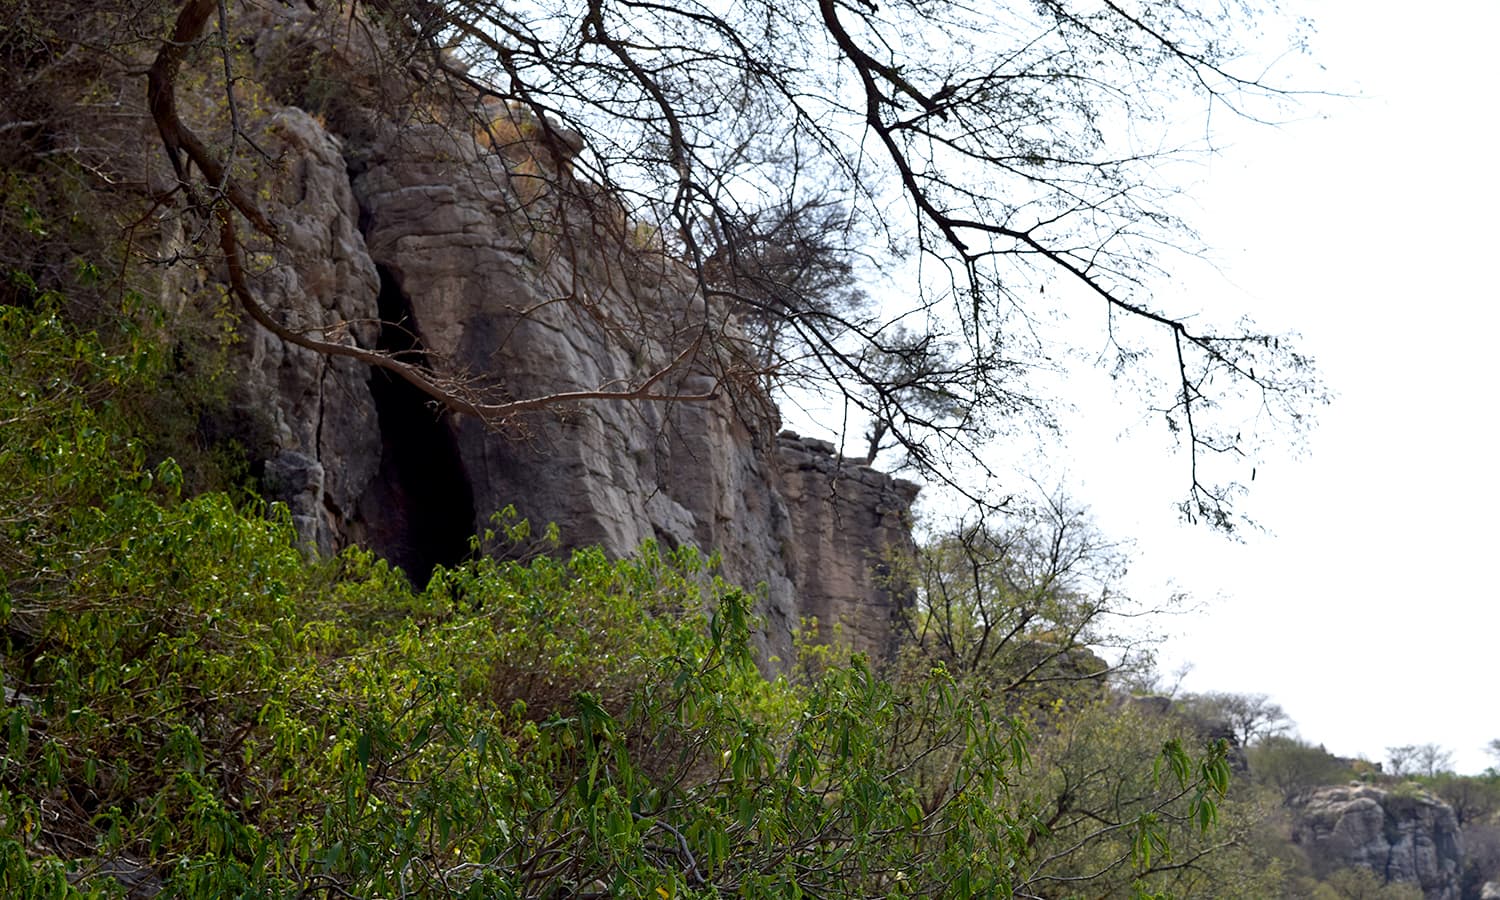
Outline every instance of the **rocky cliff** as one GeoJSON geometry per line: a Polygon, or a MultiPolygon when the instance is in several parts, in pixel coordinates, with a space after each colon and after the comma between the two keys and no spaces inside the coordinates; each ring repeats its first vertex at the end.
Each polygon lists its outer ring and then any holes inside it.
{"type": "Polygon", "coordinates": [[[1315,789],[1297,802],[1292,840],[1304,849],[1319,874],[1352,867],[1367,868],[1389,883],[1400,882],[1419,886],[1428,900],[1459,900],[1463,855],[1458,824],[1452,808],[1423,791],[1401,788],[1393,790],[1358,784],[1315,789]]]}
{"type": "MultiPolygon", "coordinates": [[[[240,87],[256,110],[244,123],[271,164],[259,167],[254,185],[281,232],[277,243],[263,247],[251,284],[264,303],[293,329],[311,329],[462,377],[464,391],[511,400],[617,390],[652,381],[661,400],[562,401],[490,422],[436,411],[428,396],[388,374],[290,345],[255,325],[243,322],[233,406],[267,493],[288,503],[301,533],[326,552],[359,541],[421,578],[435,565],[459,560],[493,512],[510,504],[535,523],[557,522],[566,542],[628,555],[644,540],[716,550],[729,581],[762,589],[768,653],[785,658],[801,618],[839,624],[852,647],[882,654],[898,603],[878,578],[883,554],[912,552],[907,515],[917,487],[838,457],[830,445],[781,432],[777,412],[760,383],[727,380],[721,357],[739,352],[736,317],[694,291],[694,283],[605,192],[572,174],[566,155],[579,149],[537,122],[490,127],[496,114],[479,100],[454,99],[445,115],[419,116],[398,94],[414,88],[384,69],[379,32],[305,9],[250,5],[238,24],[255,69],[240,87]],[[471,121],[452,112],[467,108],[485,113],[471,121]]],[[[157,184],[172,183],[158,146],[143,128],[137,153],[157,184]]],[[[168,280],[168,304],[184,307],[203,282],[180,274],[168,280]]],[[[185,246],[181,226],[164,228],[165,256],[185,246]]]]}

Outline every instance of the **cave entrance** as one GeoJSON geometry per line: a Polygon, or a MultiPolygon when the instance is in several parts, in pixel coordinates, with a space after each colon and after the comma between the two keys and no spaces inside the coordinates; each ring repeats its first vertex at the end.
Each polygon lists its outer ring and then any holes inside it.
{"type": "MultiPolygon", "coordinates": [[[[377,523],[372,532],[372,548],[403,569],[418,588],[425,587],[436,565],[452,566],[468,558],[475,519],[473,493],[454,435],[446,416],[417,388],[387,370],[372,369],[370,385],[378,416],[382,448],[380,473],[368,496],[367,522],[377,523]]],[[[378,305],[382,322],[377,348],[407,361],[423,362],[424,355],[411,305],[394,273],[383,266],[377,266],[380,282],[378,305]]]]}

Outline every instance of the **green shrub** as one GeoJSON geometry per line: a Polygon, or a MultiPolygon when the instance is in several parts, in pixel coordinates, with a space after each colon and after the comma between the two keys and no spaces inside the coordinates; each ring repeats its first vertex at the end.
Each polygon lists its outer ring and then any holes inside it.
{"type": "MultiPolygon", "coordinates": [[[[1029,775],[1025,733],[973,685],[961,685],[940,665],[883,679],[860,659],[826,654],[796,682],[764,679],[752,654],[751,598],[711,576],[711,563],[694,552],[645,546],[634,559],[612,561],[596,550],[507,561],[486,557],[435,574],[421,593],[385,563],[358,549],[328,560],[306,558],[284,508],[214,492],[185,497],[181,470],[169,459],[149,466],[122,394],[151,390],[163,367],[149,340],[112,347],[42,305],[0,308],[0,617],[6,702],[0,736],[0,894],[9,897],[120,896],[126,873],[160,880],[172,896],[723,896],[1006,896],[1057,847],[1020,786],[1029,775]]],[[[1211,824],[1224,773],[1221,754],[1196,760],[1172,741],[1151,777],[1201,828],[1211,824]]],[[[1123,869],[1145,897],[1176,832],[1149,803],[1118,826],[1123,869]]],[[[526,539],[524,525],[500,518],[501,540],[526,539]]]]}

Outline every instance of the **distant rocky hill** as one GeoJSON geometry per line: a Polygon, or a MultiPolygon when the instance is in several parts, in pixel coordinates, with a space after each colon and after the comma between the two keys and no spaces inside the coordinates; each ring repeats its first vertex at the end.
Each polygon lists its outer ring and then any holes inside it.
{"type": "Polygon", "coordinates": [[[1419,886],[1427,900],[1460,900],[1463,845],[1453,808],[1440,800],[1414,787],[1385,788],[1361,784],[1317,788],[1303,795],[1294,806],[1293,840],[1308,856],[1316,873],[1325,874],[1342,868],[1363,868],[1372,871],[1386,883],[1405,883],[1419,886]]]}

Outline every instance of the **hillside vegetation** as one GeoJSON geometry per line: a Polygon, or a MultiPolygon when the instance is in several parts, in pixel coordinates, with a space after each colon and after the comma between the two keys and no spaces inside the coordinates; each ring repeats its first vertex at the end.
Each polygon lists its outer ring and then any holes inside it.
{"type": "Polygon", "coordinates": [[[882,674],[827,647],[810,648],[791,675],[767,681],[752,658],[747,594],[712,578],[710,559],[646,546],[635,559],[612,561],[593,550],[550,556],[547,537],[504,517],[480,540],[509,551],[436,572],[424,591],[359,549],[321,560],[301,548],[284,509],[259,502],[247,488],[189,493],[179,463],[149,456],[144,435],[172,364],[134,306],[85,329],[69,322],[60,296],[27,287],[21,302],[0,306],[0,506],[5,717],[0,775],[0,893],[7,897],[168,896],[1038,896],[1187,894],[1216,877],[1259,878],[1218,819],[1228,779],[1224,753],[1169,721],[1107,712],[1099,699],[1053,697],[1053,716],[1030,734],[996,682],[917,658],[882,674]]]}
{"type": "MultiPolygon", "coordinates": [[[[1183,515],[1231,531],[1258,437],[1231,424],[1243,406],[1284,408],[1294,438],[1323,398],[1312,362],[1284,335],[1161,310],[1144,290],[1161,248],[1187,236],[1155,175],[1177,151],[1117,152],[1106,130],[1163,121],[1175,97],[1281,103],[1281,83],[1231,77],[1239,55],[1217,20],[1171,3],[1154,25],[1115,6],[1001,5],[1008,31],[977,19],[954,41],[945,5],[916,3],[888,21],[875,4],[819,3],[816,23],[769,3],[718,19],[697,5],[591,5],[583,26],[558,28],[567,6],[393,0],[343,5],[118,0],[98,5],[10,0],[0,61],[0,355],[0,897],[646,897],[1310,897],[1409,897],[1366,870],[1319,870],[1291,845],[1285,803],[1352,770],[1279,733],[1236,730],[1221,710],[1151,695],[1144,659],[1105,655],[1127,559],[1062,500],[1036,518],[976,494],[993,526],[934,535],[918,559],[880,559],[879,574],[909,600],[888,659],[852,653],[828,623],[804,622],[793,655],[759,655],[766,585],[727,583],[711,547],[563,548],[557,527],[501,509],[462,552],[472,513],[415,519],[456,533],[457,550],[403,571],[367,548],[300,535],[265,470],[271,449],[301,451],[326,433],[289,404],[278,437],[258,403],[296,379],[322,402],[329,358],[361,392],[376,369],[411,388],[410,425],[440,407],[502,429],[520,409],[584,420],[603,404],[724,402],[723,430],[749,430],[741,415],[788,385],[821,386],[853,412],[867,451],[966,493],[957,468],[1013,426],[1047,428],[1051,399],[1031,393],[1022,372],[1054,357],[1015,326],[1064,314],[1054,278],[1102,300],[1121,372],[1156,351],[1175,359],[1180,377],[1142,403],[1164,408],[1191,468],[1183,515]],[[563,272],[569,290],[522,303],[526,317],[557,309],[624,344],[630,376],[509,396],[506,383],[422,348],[413,307],[368,251],[350,181],[417,132],[446,149],[414,158],[424,205],[395,207],[403,222],[454,210],[442,180],[466,160],[475,222],[449,217],[455,247],[498,222],[516,233],[516,272],[563,272]],[[863,294],[911,244],[946,273],[893,312],[863,294]],[[649,302],[609,308],[587,282],[640,282],[648,261],[677,280],[686,322],[649,302]],[[880,178],[845,150],[858,130],[886,155],[880,178]],[[865,93],[812,101],[829,71],[865,93]],[[881,63],[863,44],[904,51],[907,63],[881,63]]],[[[504,343],[516,322],[497,319],[475,331],[504,343]]],[[[337,504],[311,491],[305,523],[337,504]]],[[[378,430],[374,401],[349,429],[378,430]]],[[[356,393],[329,389],[330,409],[356,393]]]]}

